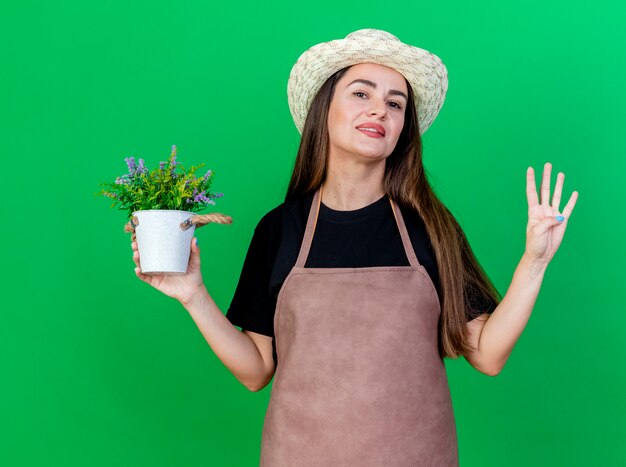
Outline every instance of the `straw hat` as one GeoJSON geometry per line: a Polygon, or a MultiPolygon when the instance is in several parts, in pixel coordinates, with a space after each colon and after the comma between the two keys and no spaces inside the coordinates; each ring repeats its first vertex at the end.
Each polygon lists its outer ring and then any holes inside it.
{"type": "Polygon", "coordinates": [[[401,73],[411,85],[415,95],[420,134],[424,133],[434,120],[443,104],[448,86],[447,70],[440,58],[428,51],[404,43],[390,33],[375,29],[362,29],[348,34],[346,38],[318,44],[310,48],[301,55],[291,70],[287,90],[289,107],[298,131],[302,133],[307,114],[313,99],[325,81],[334,73],[345,67],[361,63],[373,63],[390,67],[401,73]]]}

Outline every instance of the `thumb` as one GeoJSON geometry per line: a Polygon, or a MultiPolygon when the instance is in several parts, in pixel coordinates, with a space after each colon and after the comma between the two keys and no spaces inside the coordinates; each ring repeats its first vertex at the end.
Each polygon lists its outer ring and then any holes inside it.
{"type": "Polygon", "coordinates": [[[191,251],[189,263],[190,267],[199,270],[200,268],[200,252],[198,244],[198,240],[197,237],[193,237],[191,244],[191,251]]]}
{"type": "Polygon", "coordinates": [[[534,230],[537,235],[542,235],[546,233],[549,229],[564,222],[564,216],[560,215],[555,216],[549,216],[543,219],[537,224],[535,225],[534,230]]]}

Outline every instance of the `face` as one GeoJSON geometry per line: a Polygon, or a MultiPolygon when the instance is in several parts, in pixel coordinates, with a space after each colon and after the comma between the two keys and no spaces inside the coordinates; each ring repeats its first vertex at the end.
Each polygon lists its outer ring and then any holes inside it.
{"type": "Polygon", "coordinates": [[[378,64],[364,63],[350,67],[337,83],[329,108],[328,123],[330,142],[330,157],[358,157],[374,161],[384,159],[390,155],[394,149],[403,128],[408,92],[406,81],[402,74],[390,68],[378,64]]]}

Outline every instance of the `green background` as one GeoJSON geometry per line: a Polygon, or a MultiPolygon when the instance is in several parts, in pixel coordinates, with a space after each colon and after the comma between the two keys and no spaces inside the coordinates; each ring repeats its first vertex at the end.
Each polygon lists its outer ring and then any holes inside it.
{"type": "Polygon", "coordinates": [[[505,293],[524,248],[526,220],[525,170],[532,165],[539,176],[547,160],[566,175],[562,207],[575,189],[580,195],[562,245],[549,267],[531,319],[503,371],[495,378],[478,373],[463,359],[446,361],[455,410],[461,466],[625,466],[626,368],[622,360],[625,339],[624,248],[626,63],[625,9],[621,1],[440,2],[396,1],[237,2],[233,3],[117,1],[14,2],[0,9],[2,192],[3,302],[0,327],[0,463],[4,466],[258,466],[262,425],[271,386],[255,394],[244,388],[214,354],[183,307],[135,278],[128,235],[123,233],[124,213],[109,208],[109,199],[94,196],[99,184],[126,172],[123,157],[143,157],[150,168],[166,158],[173,143],[184,165],[204,163],[216,173],[213,189],[226,193],[214,210],[234,217],[232,226],[208,226],[198,232],[206,286],[224,314],[229,306],[255,225],[265,213],[283,201],[299,139],[288,110],[285,87],[292,64],[306,48],[365,27],[380,28],[441,57],[449,70],[449,91],[441,113],[424,137],[425,163],[437,193],[460,221],[478,257],[501,293],[505,293]]]}

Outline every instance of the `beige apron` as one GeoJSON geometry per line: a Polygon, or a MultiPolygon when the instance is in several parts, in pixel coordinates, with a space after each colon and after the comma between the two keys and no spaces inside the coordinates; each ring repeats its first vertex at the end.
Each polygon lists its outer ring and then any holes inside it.
{"type": "Polygon", "coordinates": [[[321,190],[314,195],[300,252],[296,263],[283,283],[277,302],[274,325],[278,362],[263,428],[260,467],[333,467],[337,466],[380,467],[427,466],[439,467],[458,466],[456,428],[445,366],[438,350],[439,299],[431,279],[416,257],[399,208],[390,200],[410,266],[347,268],[305,268],[318,216],[321,190]]]}

